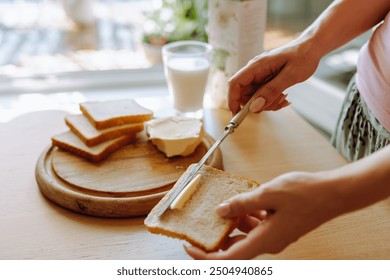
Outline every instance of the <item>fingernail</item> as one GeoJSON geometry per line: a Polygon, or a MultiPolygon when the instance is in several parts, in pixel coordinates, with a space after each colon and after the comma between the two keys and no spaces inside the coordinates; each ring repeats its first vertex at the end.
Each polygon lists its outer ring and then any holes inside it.
{"type": "Polygon", "coordinates": [[[231,210],[230,208],[230,204],[226,202],[221,203],[216,209],[216,212],[219,216],[224,217],[230,214],[231,210]]]}
{"type": "Polygon", "coordinates": [[[250,106],[250,111],[254,113],[255,113],[261,110],[264,106],[266,102],[266,100],[262,97],[260,97],[254,100],[253,101],[250,106]]]}

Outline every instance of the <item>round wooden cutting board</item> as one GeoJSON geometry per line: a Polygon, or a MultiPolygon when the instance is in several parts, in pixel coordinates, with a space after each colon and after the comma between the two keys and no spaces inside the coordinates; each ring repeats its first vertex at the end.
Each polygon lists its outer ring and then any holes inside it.
{"type": "MultiPolygon", "coordinates": [[[[205,134],[204,138],[193,154],[185,157],[180,156],[168,158],[162,153],[149,141],[140,139],[137,143],[128,145],[120,149],[101,162],[97,163],[90,162],[79,157],[54,147],[47,148],[38,159],[35,172],[38,185],[44,196],[59,205],[71,210],[88,215],[104,217],[128,217],[148,214],[150,211],[174,184],[190,164],[198,162],[215,141],[211,136],[205,134]]],[[[217,149],[205,164],[221,169],[223,168],[221,151],[217,149]]]]}

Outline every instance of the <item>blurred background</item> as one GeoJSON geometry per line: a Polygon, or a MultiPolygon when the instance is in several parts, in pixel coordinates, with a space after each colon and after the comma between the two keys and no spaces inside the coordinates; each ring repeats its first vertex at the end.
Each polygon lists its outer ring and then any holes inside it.
{"type": "MultiPolygon", "coordinates": [[[[69,72],[104,70],[131,69],[152,67],[156,61],[153,57],[153,46],[147,46],[147,31],[151,34],[159,32],[169,33],[169,27],[165,28],[167,22],[172,22],[172,18],[182,16],[177,22],[178,26],[197,24],[202,27],[207,24],[207,1],[196,1],[205,14],[190,17],[184,1],[138,0],[0,0],[0,81],[5,82],[6,78],[17,78],[38,75],[42,81],[42,75],[50,75],[49,80],[54,78],[51,74],[63,74],[69,72]],[[185,22],[186,12],[189,19],[185,22]]],[[[328,0],[270,0],[268,4],[267,25],[268,33],[265,42],[265,49],[274,48],[292,39],[315,19],[332,1],[328,0]]],[[[358,50],[364,41],[363,37],[336,54],[329,56],[317,75],[341,87],[345,85],[354,69],[358,50]]],[[[199,28],[191,26],[185,30],[176,31],[176,38],[168,38],[172,41],[183,39],[187,39],[193,28],[199,28]]],[[[207,35],[200,34],[196,39],[207,40],[207,35]]],[[[0,91],[11,90],[4,83],[0,91]]],[[[167,42],[156,39],[154,43],[161,44],[167,42]]]]}
{"type": "MultiPolygon", "coordinates": [[[[170,41],[192,39],[207,41],[208,0],[193,1],[189,0],[0,0],[0,121],[7,119],[4,113],[15,108],[16,98],[32,102],[38,98],[31,93],[45,94],[63,92],[74,93],[84,89],[122,87],[132,85],[150,85],[163,82],[163,78],[159,52],[162,45],[170,41]]],[[[280,46],[297,37],[333,0],[269,0],[267,10],[267,30],[265,37],[264,49],[268,50],[280,46]]],[[[343,91],[354,72],[359,49],[368,38],[367,33],[325,57],[315,75],[318,79],[343,91]]]]}

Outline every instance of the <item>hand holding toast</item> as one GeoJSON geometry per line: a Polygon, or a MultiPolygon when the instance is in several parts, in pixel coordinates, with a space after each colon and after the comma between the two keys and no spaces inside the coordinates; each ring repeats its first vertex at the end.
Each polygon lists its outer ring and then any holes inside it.
{"type": "Polygon", "coordinates": [[[326,182],[326,177],[321,173],[294,172],[285,174],[274,179],[247,193],[241,194],[223,203],[216,209],[217,214],[225,218],[237,218],[239,221],[237,229],[241,231],[239,235],[231,236],[218,252],[207,253],[199,248],[193,247],[185,248],[188,254],[196,259],[249,259],[265,253],[278,253],[307,233],[326,221],[338,215],[342,208],[340,200],[330,186],[326,182]]]}

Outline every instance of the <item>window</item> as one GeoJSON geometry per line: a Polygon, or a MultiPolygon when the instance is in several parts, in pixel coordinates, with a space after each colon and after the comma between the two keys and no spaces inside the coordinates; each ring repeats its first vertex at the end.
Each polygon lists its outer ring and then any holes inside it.
{"type": "Polygon", "coordinates": [[[135,69],[139,70],[151,68],[152,64],[145,56],[141,46],[140,41],[145,14],[156,7],[159,1],[131,0],[84,0],[80,1],[52,0],[2,1],[0,7],[0,92],[22,91],[26,90],[39,91],[54,89],[60,87],[69,88],[73,85],[80,87],[91,85],[99,86],[102,82],[102,76],[106,85],[119,84],[125,79],[132,78],[123,71],[135,69]],[[73,8],[68,3],[77,3],[73,8]]]}
{"type": "MultiPolygon", "coordinates": [[[[146,15],[161,6],[161,0],[0,0],[0,93],[25,92],[40,92],[94,87],[127,85],[131,83],[164,82],[161,67],[153,58],[153,48],[143,48],[142,37],[146,15]],[[68,3],[77,3],[73,8],[68,3]]],[[[306,27],[330,4],[333,0],[268,0],[267,30],[265,42],[265,49],[277,47],[293,39],[306,27]]],[[[316,75],[323,79],[338,83],[345,83],[334,79],[342,77],[340,71],[349,75],[353,69],[358,49],[364,41],[360,40],[349,49],[347,53],[339,53],[323,63],[316,75]]]]}

